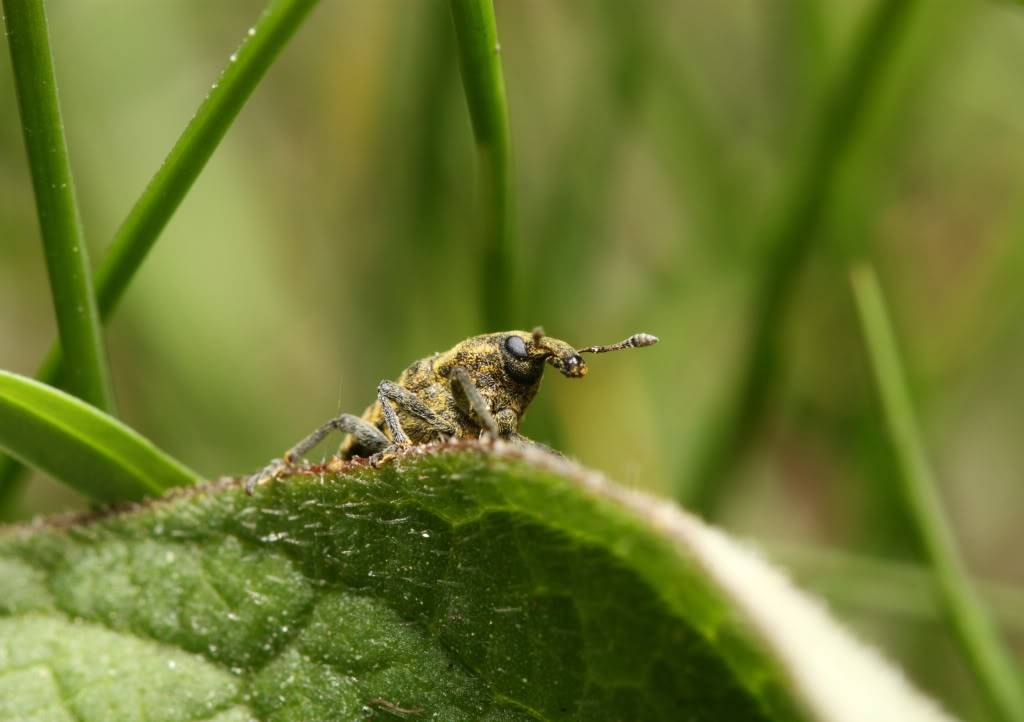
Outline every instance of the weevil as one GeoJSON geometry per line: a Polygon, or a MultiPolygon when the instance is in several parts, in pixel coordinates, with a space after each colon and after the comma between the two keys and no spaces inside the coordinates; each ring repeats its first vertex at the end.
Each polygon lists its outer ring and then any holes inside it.
{"type": "Polygon", "coordinates": [[[519,425],[527,408],[537,394],[546,364],[572,379],[587,375],[587,366],[581,355],[650,346],[659,341],[654,335],[638,333],[616,344],[577,349],[564,341],[547,336],[540,327],[531,332],[511,331],[470,337],[448,350],[414,362],[394,381],[384,380],[378,385],[376,401],[360,416],[343,414],[323,424],[278,458],[246,481],[245,489],[250,495],[257,484],[287,474],[303,456],[335,429],[348,435],[338,450],[340,458],[370,457],[373,463],[401,447],[449,439],[498,438],[526,444],[534,443],[519,434],[519,425]]]}

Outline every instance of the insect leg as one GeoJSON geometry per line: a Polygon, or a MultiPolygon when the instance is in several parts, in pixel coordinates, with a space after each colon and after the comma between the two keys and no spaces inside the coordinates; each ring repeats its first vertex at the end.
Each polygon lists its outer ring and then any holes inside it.
{"type": "Polygon", "coordinates": [[[516,432],[510,435],[508,439],[512,443],[522,447],[542,451],[557,457],[564,458],[564,454],[540,442],[536,441],[516,432]]]}
{"type": "Polygon", "coordinates": [[[349,414],[344,414],[323,424],[286,452],[283,457],[284,463],[290,465],[318,444],[332,431],[337,430],[354,436],[359,445],[375,452],[386,447],[389,443],[387,437],[377,428],[360,417],[349,414]]]}
{"type": "Polygon", "coordinates": [[[496,439],[499,435],[498,425],[491,413],[488,405],[465,368],[457,366],[452,368],[451,374],[461,387],[472,409],[490,436],[496,439]]]}
{"type": "Polygon", "coordinates": [[[317,445],[332,431],[337,430],[353,435],[360,445],[374,451],[383,450],[389,443],[387,437],[378,429],[361,418],[348,414],[343,414],[319,427],[287,451],[281,459],[275,459],[263,469],[247,479],[245,485],[246,492],[251,495],[255,486],[265,480],[276,478],[294,467],[295,461],[317,445]]]}
{"type": "Polygon", "coordinates": [[[497,427],[499,437],[505,439],[510,439],[517,435],[519,418],[515,411],[506,408],[492,415],[497,427]]]}
{"type": "Polygon", "coordinates": [[[393,382],[389,380],[383,380],[378,387],[378,396],[386,422],[396,444],[406,445],[412,442],[402,428],[396,412],[390,402],[403,412],[416,417],[427,423],[441,433],[451,436],[457,434],[457,429],[439,416],[422,402],[415,394],[393,382]]]}

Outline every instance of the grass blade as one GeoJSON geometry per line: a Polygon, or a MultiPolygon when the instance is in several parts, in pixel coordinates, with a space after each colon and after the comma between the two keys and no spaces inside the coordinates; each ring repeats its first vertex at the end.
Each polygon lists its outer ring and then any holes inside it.
{"type": "Polygon", "coordinates": [[[860,265],[852,273],[852,283],[858,311],[901,473],[899,477],[905,502],[921,547],[934,572],[946,617],[973,673],[999,719],[1015,722],[1024,722],[1024,695],[1010,654],[1001,643],[994,627],[968,578],[951,529],[943,511],[934,476],[921,439],[894,335],[877,278],[870,268],[860,265]]]}
{"type": "Polygon", "coordinates": [[[0,447],[24,463],[48,473],[94,499],[109,502],[140,499],[159,494],[172,487],[189,485],[199,481],[199,476],[156,448],[147,440],[117,420],[68,394],[32,379],[0,370],[0,447]]]}
{"type": "Polygon", "coordinates": [[[96,275],[97,296],[101,315],[105,318],[116,306],[141,263],[265,73],[318,0],[273,0],[235,53],[231,55],[228,65],[118,230],[107,254],[96,275]]]}
{"type": "MultiPolygon", "coordinates": [[[[277,56],[318,0],[273,0],[250,31],[213,88],[117,231],[109,250],[95,276],[95,288],[100,319],[104,322],[110,317],[142,262],[247,100],[277,56]]],[[[0,510],[5,509],[17,491],[24,467],[8,457],[0,457],[0,510]]],[[[55,343],[37,372],[36,378],[46,384],[64,383],[63,346],[55,343]]]]}
{"type": "Polygon", "coordinates": [[[45,10],[42,0],[3,0],[8,38],[24,137],[34,190],[45,257],[61,344],[71,361],[64,385],[73,394],[100,409],[113,410],[113,400],[109,368],[93,291],[60,110],[45,10]]]}
{"type": "Polygon", "coordinates": [[[512,214],[512,181],[510,139],[507,106],[494,11],[492,0],[450,0],[450,7],[455,29],[461,73],[477,147],[484,260],[480,291],[483,317],[487,330],[493,331],[513,326],[519,310],[519,284],[512,214]]]}
{"type": "Polygon", "coordinates": [[[681,502],[709,517],[714,517],[724,495],[725,484],[752,439],[763,418],[777,372],[780,336],[798,278],[813,247],[812,242],[835,194],[843,160],[876,105],[882,100],[887,70],[894,67],[893,59],[923,4],[912,0],[883,0],[870,12],[844,67],[826,95],[802,154],[795,160],[774,221],[766,226],[760,245],[769,255],[755,291],[750,324],[753,334],[723,414],[696,466],[679,490],[681,502]]]}

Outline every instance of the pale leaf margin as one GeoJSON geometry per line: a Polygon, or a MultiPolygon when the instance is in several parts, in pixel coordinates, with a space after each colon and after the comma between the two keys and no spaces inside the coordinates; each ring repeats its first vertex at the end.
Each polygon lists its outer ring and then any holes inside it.
{"type": "Polygon", "coordinates": [[[832,617],[823,602],[795,586],[783,571],[769,563],[757,552],[670,501],[619,486],[598,473],[528,448],[520,454],[528,461],[571,480],[587,492],[604,499],[642,518],[651,528],[671,540],[682,557],[697,566],[717,590],[732,603],[754,637],[761,642],[778,663],[791,691],[812,718],[826,722],[952,722],[956,719],[911,684],[902,671],[871,646],[859,640],[832,617]]]}

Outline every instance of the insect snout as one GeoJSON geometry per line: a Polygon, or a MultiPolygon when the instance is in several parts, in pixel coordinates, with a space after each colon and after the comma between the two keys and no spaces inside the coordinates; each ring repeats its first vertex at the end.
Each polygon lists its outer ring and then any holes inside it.
{"type": "Polygon", "coordinates": [[[573,352],[562,355],[551,356],[550,363],[566,377],[577,378],[585,376],[588,369],[584,359],[577,352],[573,352]]]}

